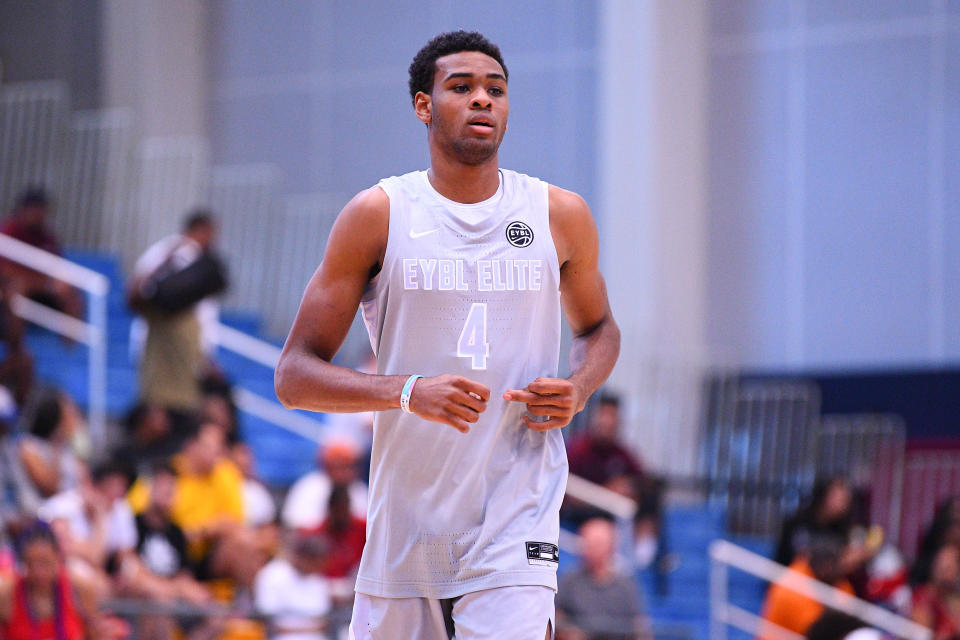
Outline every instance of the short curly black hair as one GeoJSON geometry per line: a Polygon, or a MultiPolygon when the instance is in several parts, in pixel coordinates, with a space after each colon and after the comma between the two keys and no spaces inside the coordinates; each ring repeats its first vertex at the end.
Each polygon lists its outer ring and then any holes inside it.
{"type": "Polygon", "coordinates": [[[409,88],[411,100],[415,99],[416,94],[421,91],[427,94],[432,92],[434,79],[436,71],[436,60],[441,57],[464,51],[476,51],[486,54],[498,62],[503,69],[505,78],[508,78],[508,72],[499,48],[478,32],[469,32],[461,30],[441,34],[433,38],[417,53],[409,67],[409,88]]]}

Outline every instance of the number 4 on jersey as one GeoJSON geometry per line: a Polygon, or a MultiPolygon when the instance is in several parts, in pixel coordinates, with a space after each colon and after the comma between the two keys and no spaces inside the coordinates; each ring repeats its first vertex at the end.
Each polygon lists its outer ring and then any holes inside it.
{"type": "Polygon", "coordinates": [[[471,358],[471,367],[475,370],[486,369],[487,361],[490,349],[487,340],[487,303],[473,303],[467,316],[466,321],[460,334],[457,347],[457,357],[471,358]]]}

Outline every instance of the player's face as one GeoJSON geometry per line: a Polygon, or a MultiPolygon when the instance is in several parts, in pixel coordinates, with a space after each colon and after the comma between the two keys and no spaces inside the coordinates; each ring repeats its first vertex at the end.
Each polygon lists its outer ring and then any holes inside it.
{"type": "Polygon", "coordinates": [[[507,84],[503,69],[497,61],[483,53],[467,51],[453,54],[437,59],[434,87],[430,97],[430,142],[451,153],[461,162],[470,165],[482,164],[495,156],[506,130],[509,107],[507,84]]]}

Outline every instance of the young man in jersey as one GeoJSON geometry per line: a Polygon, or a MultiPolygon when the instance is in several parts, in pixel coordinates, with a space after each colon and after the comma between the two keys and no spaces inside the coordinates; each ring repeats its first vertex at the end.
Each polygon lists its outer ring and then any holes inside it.
{"type": "Polygon", "coordinates": [[[410,90],[417,118],[426,125],[431,169],[386,179],[349,201],[331,231],[324,259],[308,285],[276,371],[276,393],[286,407],[326,412],[377,411],[371,465],[367,541],[358,575],[351,638],[400,640],[483,639],[538,640],[552,636],[557,559],[558,513],[566,482],[567,464],[561,432],[610,373],[619,351],[619,332],[610,311],[598,262],[597,230],[588,207],[578,195],[499,167],[497,151],[508,124],[507,70],[497,47],[478,34],[461,32],[438,35],[419,52],[410,67],[410,90]],[[367,375],[331,364],[360,304],[377,358],[377,375],[367,375]],[[557,378],[561,305],[574,336],[569,378],[557,378]]]}

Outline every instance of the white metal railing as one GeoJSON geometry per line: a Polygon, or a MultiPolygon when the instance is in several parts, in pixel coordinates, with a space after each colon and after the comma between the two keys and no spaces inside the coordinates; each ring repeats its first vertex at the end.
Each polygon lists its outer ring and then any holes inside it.
{"type": "Polygon", "coordinates": [[[862,620],[865,624],[887,632],[897,637],[912,640],[930,640],[933,634],[930,630],[901,616],[869,603],[736,545],[724,540],[717,540],[710,544],[710,596],[711,640],[726,640],[729,625],[757,636],[774,637],[784,640],[795,640],[803,637],[773,624],[746,610],[731,603],[728,596],[728,568],[735,568],[773,583],[789,580],[789,588],[832,609],[837,610],[862,620]]]}
{"type": "Polygon", "coordinates": [[[603,510],[621,520],[632,520],[637,510],[637,503],[629,498],[574,474],[569,474],[566,490],[567,495],[603,510]]]}
{"type": "MultiPolygon", "coordinates": [[[[285,409],[275,399],[270,399],[238,386],[234,392],[234,400],[240,409],[296,434],[318,443],[322,442],[326,431],[326,425],[314,419],[285,409]]],[[[277,347],[257,338],[220,323],[216,329],[214,338],[218,346],[271,369],[275,369],[279,360],[281,350],[277,347]]]]}
{"type": "MultiPolygon", "coordinates": [[[[635,565],[633,549],[633,518],[638,508],[637,501],[571,473],[568,478],[565,492],[567,496],[588,504],[613,516],[615,520],[619,537],[619,546],[618,563],[631,572],[635,565]]],[[[558,545],[566,552],[578,554],[580,549],[580,538],[577,534],[561,529],[558,545]]]]}
{"type": "Polygon", "coordinates": [[[106,408],[107,330],[107,297],[110,286],[109,280],[101,274],[53,254],[0,233],[0,256],[67,283],[88,293],[87,322],[82,321],[21,297],[12,302],[12,310],[25,319],[85,344],[90,350],[88,361],[89,418],[91,436],[95,444],[102,445],[105,441],[106,408]]]}

